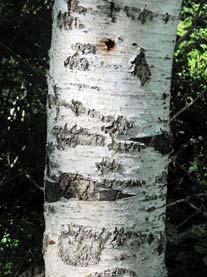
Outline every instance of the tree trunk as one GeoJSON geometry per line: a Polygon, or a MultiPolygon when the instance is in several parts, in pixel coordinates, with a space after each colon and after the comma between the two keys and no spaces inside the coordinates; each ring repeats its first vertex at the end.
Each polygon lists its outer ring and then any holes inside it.
{"type": "Polygon", "coordinates": [[[145,277],[166,276],[165,259],[165,226],[166,186],[169,146],[168,134],[169,130],[169,112],[171,73],[176,30],[180,4],[180,0],[63,0],[56,0],[54,5],[52,43],[50,53],[50,69],[48,77],[49,92],[48,97],[48,127],[47,164],[45,174],[45,219],[44,254],[47,277],[95,277],[130,276],[145,277]]]}

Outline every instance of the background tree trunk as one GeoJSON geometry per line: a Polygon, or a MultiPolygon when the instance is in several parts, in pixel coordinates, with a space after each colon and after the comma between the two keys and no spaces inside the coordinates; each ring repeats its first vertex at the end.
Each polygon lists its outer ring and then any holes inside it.
{"type": "Polygon", "coordinates": [[[177,23],[181,0],[135,0],[103,1],[97,0],[58,0],[54,3],[52,44],[50,52],[50,70],[48,78],[49,93],[48,98],[48,128],[47,165],[45,173],[45,218],[46,224],[44,242],[44,254],[47,277],[64,276],[74,277],[83,276],[93,277],[116,276],[134,276],[143,277],[166,276],[164,256],[165,248],[165,222],[166,182],[169,146],[168,134],[169,130],[169,104],[172,63],[177,23]]]}

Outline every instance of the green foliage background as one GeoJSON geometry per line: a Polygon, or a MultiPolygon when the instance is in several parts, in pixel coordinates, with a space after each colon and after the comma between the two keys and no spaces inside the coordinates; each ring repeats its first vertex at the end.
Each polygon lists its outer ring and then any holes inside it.
{"type": "MultiPolygon", "coordinates": [[[[45,158],[46,124],[46,112],[45,108],[47,88],[46,79],[48,68],[48,50],[50,46],[51,26],[51,13],[52,1],[46,0],[6,0],[0,2],[0,134],[0,276],[18,276],[29,267],[34,267],[42,263],[42,257],[41,253],[44,225],[42,213],[43,199],[42,187],[45,158]]],[[[167,225],[168,240],[167,249],[167,263],[169,276],[207,276],[207,213],[206,209],[207,205],[207,100],[206,96],[207,84],[207,2],[200,0],[184,0],[179,25],[174,64],[172,84],[172,118],[173,148],[169,170],[167,225]]]]}

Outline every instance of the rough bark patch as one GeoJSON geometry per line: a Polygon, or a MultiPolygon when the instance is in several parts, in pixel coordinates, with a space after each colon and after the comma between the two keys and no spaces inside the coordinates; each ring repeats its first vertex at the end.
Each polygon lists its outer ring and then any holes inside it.
{"type": "Polygon", "coordinates": [[[145,84],[149,79],[150,81],[151,72],[148,64],[147,63],[145,56],[145,52],[143,48],[141,48],[140,52],[136,57],[136,58],[130,63],[134,65],[134,68],[132,72],[131,73],[139,78],[141,83],[141,86],[145,85],[145,84]]]}
{"type": "Polygon", "coordinates": [[[87,59],[85,58],[80,57],[78,53],[76,53],[73,55],[68,57],[64,62],[64,66],[70,68],[68,69],[74,70],[85,71],[89,69],[89,63],[87,59]]]}
{"type": "Polygon", "coordinates": [[[104,231],[95,231],[90,228],[88,228],[76,225],[68,225],[68,232],[63,234],[59,238],[58,247],[60,256],[63,262],[69,265],[84,267],[90,265],[94,265],[99,263],[101,254],[104,247],[104,245],[108,238],[108,234],[104,231]]]}
{"type": "Polygon", "coordinates": [[[136,154],[136,153],[141,151],[143,149],[147,147],[143,144],[142,144],[135,142],[117,142],[113,141],[111,144],[107,145],[108,149],[116,152],[123,153],[132,153],[136,154]]]}
{"type": "Polygon", "coordinates": [[[121,168],[120,164],[116,162],[116,160],[114,159],[112,160],[106,157],[101,160],[101,162],[97,163],[95,163],[96,167],[99,173],[100,172],[102,174],[113,172],[116,172],[120,170],[121,168]]]}
{"type": "Polygon", "coordinates": [[[101,14],[103,15],[103,14],[107,16],[107,17],[111,19],[111,22],[116,22],[116,14],[122,9],[117,5],[118,4],[111,1],[105,0],[104,1],[104,5],[98,5],[97,7],[100,11],[101,14]]]}
{"type": "MultiPolygon", "coordinates": [[[[103,229],[95,230],[88,227],[83,226],[75,224],[67,225],[68,230],[63,226],[64,230],[60,236],[58,240],[58,244],[59,254],[61,258],[66,264],[76,266],[85,266],[97,264],[99,263],[101,257],[102,251],[105,247],[110,247],[116,249],[120,247],[122,250],[126,247],[130,247],[131,250],[136,252],[142,244],[146,244],[155,251],[161,254],[164,248],[164,236],[160,233],[155,233],[155,234],[147,232],[133,231],[124,227],[120,228],[116,228],[112,230],[103,229]]],[[[126,272],[117,271],[120,274],[128,273],[126,272]]],[[[121,276],[119,275],[108,275],[111,276],[121,276]]],[[[107,275],[99,275],[102,276],[109,276],[107,275]]],[[[119,257],[117,255],[116,259],[119,257]]],[[[133,256],[136,257],[136,254],[133,256]]]]}
{"type": "Polygon", "coordinates": [[[72,45],[72,50],[74,50],[76,52],[81,52],[81,54],[96,54],[97,49],[96,45],[91,44],[87,43],[88,44],[82,43],[76,43],[72,45]]]}
{"type": "Polygon", "coordinates": [[[165,134],[162,134],[153,136],[148,137],[136,138],[132,138],[129,140],[142,143],[149,147],[151,147],[155,149],[157,151],[164,155],[169,153],[171,149],[171,145],[169,137],[168,138],[165,134]]]}
{"type": "Polygon", "coordinates": [[[126,13],[127,17],[131,18],[133,20],[137,20],[141,21],[142,25],[143,24],[147,21],[151,21],[153,18],[153,13],[149,10],[145,8],[141,10],[142,9],[126,6],[124,8],[124,12],[126,13]]]}
{"type": "MultiPolygon", "coordinates": [[[[79,127],[78,129],[77,125],[75,125],[70,128],[67,127],[66,123],[64,127],[60,126],[54,126],[51,133],[56,137],[57,144],[57,148],[63,150],[67,147],[75,147],[78,145],[85,145],[104,146],[105,144],[105,138],[103,135],[94,133],[90,133],[88,129],[86,128],[79,127]]],[[[78,113],[77,109],[75,112],[78,113]]]]}
{"type": "Polygon", "coordinates": [[[111,125],[106,126],[102,126],[101,129],[103,131],[107,134],[108,134],[112,137],[114,137],[120,135],[126,134],[128,130],[132,128],[133,126],[133,122],[129,121],[123,116],[118,116],[117,118],[112,120],[111,125]]]}
{"type": "Polygon", "coordinates": [[[75,101],[74,98],[71,102],[71,103],[70,107],[72,111],[73,111],[76,116],[78,116],[82,113],[84,113],[85,109],[83,107],[82,103],[79,101],[75,101]]]}
{"type": "Polygon", "coordinates": [[[98,272],[92,273],[86,276],[87,277],[118,277],[116,276],[121,277],[129,276],[132,277],[136,277],[138,276],[135,271],[131,270],[127,268],[120,267],[116,267],[116,268],[109,269],[101,272],[98,272]]]}
{"type": "Polygon", "coordinates": [[[84,7],[79,5],[80,1],[76,0],[67,0],[68,12],[70,15],[73,12],[80,14],[86,15],[85,14],[87,11],[88,10],[84,7]]]}

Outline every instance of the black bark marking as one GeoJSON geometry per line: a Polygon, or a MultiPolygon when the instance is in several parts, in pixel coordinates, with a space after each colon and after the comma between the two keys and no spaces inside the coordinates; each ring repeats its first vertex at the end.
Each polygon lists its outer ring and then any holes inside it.
{"type": "Polygon", "coordinates": [[[114,2],[110,2],[110,17],[112,18],[112,22],[115,22],[115,17],[114,13],[115,9],[115,5],[114,2]]]}
{"type": "Polygon", "coordinates": [[[124,8],[124,12],[126,13],[127,17],[131,18],[133,20],[137,20],[141,21],[142,25],[143,24],[147,21],[151,21],[153,18],[153,12],[152,12],[149,10],[145,8],[141,10],[142,9],[126,6],[124,8]]]}
{"type": "MultiPolygon", "coordinates": [[[[101,129],[103,131],[107,134],[108,134],[112,137],[118,136],[119,135],[123,135],[127,133],[127,131],[133,127],[133,122],[126,120],[127,119],[123,116],[119,116],[111,122],[111,125],[107,126],[102,126],[101,129]]],[[[105,121],[105,118],[103,118],[103,121],[105,121]]],[[[109,121],[111,121],[110,118],[109,121]]]]}
{"type": "Polygon", "coordinates": [[[60,30],[64,29],[67,30],[72,30],[73,28],[73,27],[77,29],[83,29],[84,27],[84,25],[82,24],[80,19],[76,17],[71,16],[70,13],[66,12],[59,11],[58,15],[57,16],[57,26],[60,30]]]}
{"type": "Polygon", "coordinates": [[[115,161],[115,159],[111,160],[108,158],[103,158],[101,162],[97,163],[95,163],[97,169],[101,174],[105,174],[111,172],[115,172],[119,171],[121,167],[120,164],[115,161]]]}
{"type": "Polygon", "coordinates": [[[76,116],[78,116],[85,111],[84,110],[82,103],[79,101],[72,100],[71,103],[70,107],[72,111],[73,111],[76,116]]]}
{"type": "Polygon", "coordinates": [[[164,19],[165,24],[167,24],[170,18],[170,15],[167,13],[165,14],[163,19],[164,19]]]}
{"type": "Polygon", "coordinates": [[[66,12],[59,11],[59,12],[57,16],[57,27],[60,28],[61,31],[64,27],[65,30],[69,29],[72,29],[72,24],[74,20],[74,18],[70,16],[70,14],[66,12]]]}
{"type": "Polygon", "coordinates": [[[64,62],[64,66],[67,67],[72,70],[77,69],[75,70],[83,71],[87,71],[89,68],[89,63],[87,59],[85,58],[81,58],[78,53],[76,53],[73,55],[68,57],[64,62]]]}
{"type": "Polygon", "coordinates": [[[133,277],[137,277],[137,276],[136,272],[127,268],[120,267],[116,267],[114,268],[108,269],[101,272],[98,272],[92,273],[86,276],[87,277],[122,277],[126,276],[133,277]]]}
{"type": "Polygon", "coordinates": [[[90,133],[88,129],[80,127],[78,129],[77,125],[75,125],[70,128],[67,127],[66,123],[64,127],[60,126],[56,126],[52,128],[52,133],[56,138],[57,143],[57,147],[58,149],[62,149],[64,150],[67,146],[70,147],[75,147],[78,145],[93,145],[104,146],[105,144],[105,138],[103,135],[94,133],[90,133]]]}
{"type": "Polygon", "coordinates": [[[138,21],[139,19],[143,25],[146,21],[146,20],[151,21],[153,18],[153,13],[149,10],[145,8],[139,13],[138,17],[138,21]]]}
{"type": "Polygon", "coordinates": [[[138,138],[132,138],[129,140],[142,143],[149,147],[151,147],[155,149],[157,151],[164,155],[164,154],[168,154],[171,150],[171,143],[169,137],[168,138],[165,134],[162,134],[158,135],[146,137],[138,138]]]}
{"type": "Polygon", "coordinates": [[[147,81],[150,80],[151,74],[151,72],[148,64],[147,63],[145,55],[145,52],[143,48],[141,48],[140,52],[132,62],[131,62],[134,66],[134,71],[133,69],[132,74],[136,76],[140,79],[141,85],[142,86],[144,86],[147,81]]]}
{"type": "Polygon", "coordinates": [[[68,9],[68,13],[71,15],[72,12],[85,15],[87,11],[88,10],[84,7],[79,5],[80,1],[76,0],[67,0],[68,9]]]}
{"type": "Polygon", "coordinates": [[[121,9],[117,4],[116,2],[116,4],[112,1],[104,0],[105,2],[105,4],[103,5],[98,5],[97,7],[100,11],[102,16],[103,14],[105,15],[110,18],[111,18],[111,22],[114,23],[116,22],[116,17],[117,11],[118,13],[121,9]]]}
{"type": "Polygon", "coordinates": [[[132,153],[136,154],[136,153],[141,151],[142,149],[146,148],[146,146],[142,144],[135,142],[127,143],[117,142],[113,141],[111,144],[107,145],[108,149],[111,150],[116,151],[114,152],[125,153],[132,153]]]}
{"type": "Polygon", "coordinates": [[[97,49],[96,45],[91,44],[87,43],[88,44],[82,43],[76,43],[72,45],[72,49],[76,52],[81,52],[81,54],[96,54],[97,49]]]}
{"type": "Polygon", "coordinates": [[[141,11],[142,10],[137,8],[126,6],[124,7],[124,11],[126,14],[128,18],[129,16],[132,20],[137,19],[138,19],[138,16],[141,11]]]}

